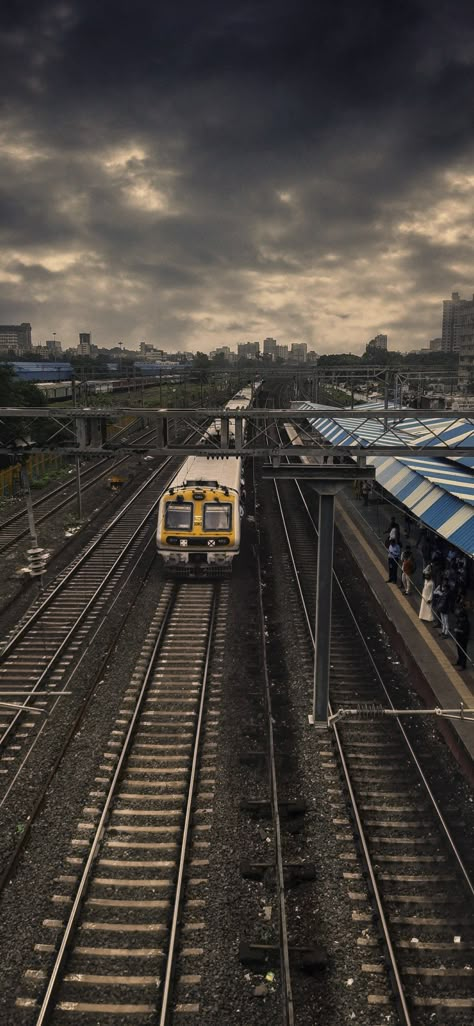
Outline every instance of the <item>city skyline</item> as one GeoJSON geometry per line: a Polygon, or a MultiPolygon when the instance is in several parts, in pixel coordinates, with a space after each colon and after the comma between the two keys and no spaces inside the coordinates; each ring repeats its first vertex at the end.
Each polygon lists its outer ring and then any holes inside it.
{"type": "Polygon", "coordinates": [[[421,349],[440,333],[442,301],[455,292],[472,295],[474,184],[472,168],[473,22],[468,4],[434,11],[425,1],[401,3],[395,10],[364,0],[357,10],[341,0],[327,9],[302,3],[239,1],[231,6],[182,2],[164,13],[157,5],[40,0],[0,12],[3,112],[0,122],[1,245],[0,250],[0,320],[5,323],[31,322],[36,343],[55,337],[75,346],[79,331],[89,329],[97,346],[139,345],[142,338],[166,350],[209,351],[271,336],[286,344],[301,342],[320,353],[364,351],[368,339],[387,333],[391,349],[421,349]]]}

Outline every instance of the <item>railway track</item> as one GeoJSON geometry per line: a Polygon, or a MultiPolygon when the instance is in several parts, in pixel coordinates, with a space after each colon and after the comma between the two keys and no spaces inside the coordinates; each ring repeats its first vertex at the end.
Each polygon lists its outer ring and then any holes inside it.
{"type": "Polygon", "coordinates": [[[95,621],[105,610],[120,581],[150,530],[149,518],[156,509],[163,488],[170,475],[169,459],[156,470],[87,548],[56,580],[45,593],[41,594],[19,625],[6,641],[0,653],[0,776],[1,783],[0,806],[4,803],[31,747],[47,716],[51,714],[59,701],[67,701],[67,697],[59,698],[68,671],[72,669],[79,650],[95,621]]]}
{"type": "MultiPolygon", "coordinates": [[[[35,513],[35,522],[36,526],[40,525],[77,499],[76,498],[77,483],[75,474],[69,481],[64,481],[59,485],[37,499],[32,503],[35,513]]],[[[0,522],[0,554],[6,552],[28,535],[29,531],[27,509],[24,507],[11,516],[0,522]]],[[[110,453],[104,458],[96,461],[91,465],[81,470],[81,490],[83,494],[109,474],[132,458],[128,455],[116,458],[110,453]]],[[[140,432],[134,439],[135,444],[143,443],[154,437],[155,433],[153,429],[140,432]]],[[[133,429],[133,425],[129,425],[116,432],[110,442],[119,443],[120,437],[126,434],[130,435],[133,429]]],[[[175,429],[173,424],[171,430],[175,429]]]]}
{"type": "MultiPolygon", "coordinates": [[[[396,1007],[400,1024],[422,1026],[455,1014],[457,1026],[470,1024],[474,1005],[474,919],[474,889],[470,873],[442,813],[400,718],[377,715],[377,707],[394,708],[356,618],[336,579],[333,601],[330,686],[331,710],[350,707],[360,710],[357,717],[341,721],[334,726],[334,745],[328,737],[325,763],[329,787],[342,773],[348,798],[336,815],[342,872],[354,921],[360,923],[361,972],[369,983],[368,1002],[374,1009],[396,1007]]],[[[315,540],[314,493],[307,494],[293,481],[275,484],[294,572],[312,645],[314,628],[317,561],[315,540]]]]}
{"type": "Polygon", "coordinates": [[[44,921],[44,941],[35,945],[35,963],[26,973],[16,1007],[33,1011],[35,1024],[93,1021],[148,1023],[201,1022],[199,1008],[200,961],[204,951],[207,872],[216,770],[216,744],[229,584],[166,583],[165,587],[96,777],[95,784],[72,839],[67,872],[57,880],[57,890],[52,899],[52,916],[44,921]]]}
{"type": "MultiPolygon", "coordinates": [[[[35,523],[37,527],[76,500],[76,476],[72,475],[68,481],[64,481],[59,485],[37,499],[32,503],[35,514],[35,523]]],[[[29,534],[27,509],[24,507],[0,523],[0,554],[4,553],[10,549],[29,534]]],[[[90,466],[81,469],[81,490],[83,494],[109,474],[125,463],[131,457],[127,456],[115,459],[109,455],[103,459],[96,461],[90,466]]],[[[154,432],[148,431],[137,437],[137,442],[151,436],[154,432]]]]}

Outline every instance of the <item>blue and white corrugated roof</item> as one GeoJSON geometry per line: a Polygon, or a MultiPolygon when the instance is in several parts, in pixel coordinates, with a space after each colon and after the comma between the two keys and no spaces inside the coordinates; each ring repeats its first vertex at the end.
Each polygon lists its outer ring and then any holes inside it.
{"type": "MultiPolygon", "coordinates": [[[[377,482],[407,507],[414,516],[454,545],[470,555],[474,556],[474,474],[470,472],[474,459],[452,456],[452,450],[446,458],[430,458],[426,455],[403,457],[369,455],[366,463],[375,467],[377,482]]],[[[462,446],[463,440],[474,434],[474,426],[465,421],[454,422],[443,418],[431,420],[429,430],[415,420],[404,422],[402,430],[397,424],[396,431],[385,431],[384,423],[371,420],[365,422],[359,417],[340,420],[324,417],[324,407],[309,403],[301,403],[298,408],[313,410],[320,415],[310,419],[311,426],[326,439],[345,448],[370,442],[383,441],[384,446],[399,444],[404,441],[426,445],[429,438],[432,444],[445,443],[448,451],[453,445],[462,446]]],[[[356,410],[379,408],[384,409],[382,405],[366,404],[356,410]]]]}

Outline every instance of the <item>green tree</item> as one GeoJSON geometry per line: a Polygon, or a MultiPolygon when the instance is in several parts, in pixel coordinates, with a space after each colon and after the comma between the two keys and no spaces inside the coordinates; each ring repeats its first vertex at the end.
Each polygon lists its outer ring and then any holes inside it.
{"type": "Polygon", "coordinates": [[[12,367],[5,365],[0,365],[0,406],[8,407],[12,407],[24,406],[37,407],[46,405],[46,400],[42,392],[33,383],[17,378],[12,367]]]}

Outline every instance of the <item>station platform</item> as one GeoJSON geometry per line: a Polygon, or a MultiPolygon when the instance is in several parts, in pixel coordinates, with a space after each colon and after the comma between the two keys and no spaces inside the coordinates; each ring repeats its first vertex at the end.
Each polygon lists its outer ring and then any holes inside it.
{"type": "MultiPolygon", "coordinates": [[[[472,661],[474,650],[474,621],[471,613],[471,638],[468,648],[467,668],[461,674],[454,665],[457,658],[454,639],[438,640],[440,631],[418,618],[422,580],[421,564],[414,579],[415,592],[407,597],[402,589],[387,582],[387,552],[383,540],[388,530],[393,508],[388,506],[370,508],[357,501],[347,487],[336,496],[335,524],[350,550],[355,561],[380,609],[384,627],[412,673],[414,686],[428,708],[459,709],[461,701],[467,709],[474,706],[474,665],[472,661]]],[[[474,721],[433,717],[433,726],[439,729],[468,770],[470,778],[474,781],[474,721]]],[[[403,527],[401,523],[402,547],[404,543],[403,527]]],[[[415,548],[415,539],[409,539],[410,544],[415,548]]]]}

